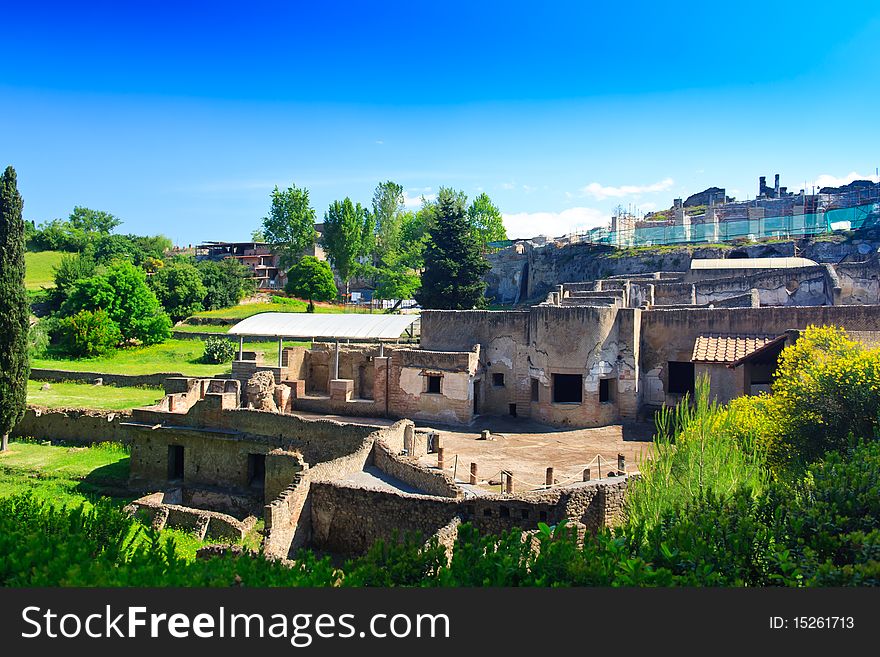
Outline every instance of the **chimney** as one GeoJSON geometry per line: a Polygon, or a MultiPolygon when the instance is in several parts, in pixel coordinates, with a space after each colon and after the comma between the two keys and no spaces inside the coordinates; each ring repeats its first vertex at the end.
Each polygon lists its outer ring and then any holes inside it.
{"type": "Polygon", "coordinates": [[[759,192],[758,196],[759,198],[763,196],[764,196],[765,192],[766,184],[766,178],[765,176],[761,176],[760,178],[759,176],[759,192]]]}
{"type": "Polygon", "coordinates": [[[775,174],[775,183],[774,187],[775,197],[777,198],[779,197],[780,189],[780,174],[776,173],[778,174],[775,174]]]}

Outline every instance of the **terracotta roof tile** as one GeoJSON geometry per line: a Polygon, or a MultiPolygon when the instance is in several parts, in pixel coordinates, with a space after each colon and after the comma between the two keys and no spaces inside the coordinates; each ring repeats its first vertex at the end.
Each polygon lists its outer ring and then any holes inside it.
{"type": "Polygon", "coordinates": [[[693,362],[708,362],[731,363],[752,353],[778,337],[774,335],[752,335],[738,334],[734,335],[712,334],[699,335],[695,342],[692,358],[693,362]]]}

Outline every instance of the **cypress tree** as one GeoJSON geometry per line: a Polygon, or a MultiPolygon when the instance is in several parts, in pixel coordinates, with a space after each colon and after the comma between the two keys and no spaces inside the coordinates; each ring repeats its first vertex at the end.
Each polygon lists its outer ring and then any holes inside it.
{"type": "Polygon", "coordinates": [[[23,416],[26,407],[27,385],[30,369],[28,349],[29,311],[25,286],[25,228],[22,216],[23,201],[18,191],[15,170],[9,165],[0,179],[0,433],[2,440],[0,451],[8,449],[8,434],[23,416]]]}
{"type": "Polygon", "coordinates": [[[424,254],[425,266],[422,276],[422,288],[415,298],[423,308],[464,310],[485,307],[484,293],[487,283],[482,279],[491,267],[481,253],[479,245],[471,229],[467,214],[465,195],[447,188],[441,188],[433,210],[433,225],[430,230],[430,237],[424,254]]]}

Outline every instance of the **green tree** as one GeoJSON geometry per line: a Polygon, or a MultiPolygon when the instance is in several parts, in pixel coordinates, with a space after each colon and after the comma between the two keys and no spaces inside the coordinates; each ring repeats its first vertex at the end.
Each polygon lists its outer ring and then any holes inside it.
{"type": "Polygon", "coordinates": [[[94,210],[80,206],[75,206],[73,211],[69,217],[69,223],[73,228],[88,233],[109,234],[123,222],[113,215],[103,211],[94,210]]]}
{"type": "Polygon", "coordinates": [[[0,452],[8,449],[8,434],[24,414],[27,395],[27,382],[30,370],[29,351],[29,308],[25,286],[25,229],[22,217],[23,202],[17,188],[17,177],[14,168],[9,165],[0,178],[0,437],[0,452]]]}
{"type": "Polygon", "coordinates": [[[487,193],[482,193],[473,200],[468,209],[468,218],[474,235],[482,252],[486,252],[488,243],[507,239],[506,230],[504,226],[500,210],[492,202],[487,193]]]}
{"type": "Polygon", "coordinates": [[[285,290],[288,294],[307,299],[309,303],[307,312],[314,312],[314,300],[323,301],[329,301],[335,299],[338,293],[330,267],[327,263],[312,256],[304,256],[288,272],[285,290]]]}
{"type": "Polygon", "coordinates": [[[68,354],[75,357],[95,357],[110,352],[123,340],[118,324],[109,318],[108,314],[99,308],[97,311],[82,310],[71,316],[63,318],[59,321],[56,334],[62,349],[68,354]]]}
{"type": "Polygon", "coordinates": [[[104,310],[112,320],[118,324],[124,340],[137,341],[144,345],[159,343],[170,337],[171,322],[168,316],[162,309],[156,296],[147,284],[145,271],[126,261],[117,261],[107,267],[105,272],[80,281],[74,287],[61,309],[62,314],[69,316],[83,310],[104,310]]]}
{"type": "Polygon", "coordinates": [[[179,321],[188,317],[194,313],[204,309],[203,303],[207,293],[207,289],[203,283],[201,274],[195,266],[186,262],[173,262],[158,270],[149,280],[150,286],[155,293],[157,298],[173,321],[179,321]]]}
{"type": "Polygon", "coordinates": [[[294,263],[315,243],[316,233],[314,227],[316,215],[314,209],[310,206],[308,189],[292,186],[286,190],[281,190],[276,186],[271,196],[271,207],[268,215],[262,219],[262,230],[266,239],[278,253],[281,267],[289,267],[294,263]]]}
{"type": "Polygon", "coordinates": [[[208,311],[237,305],[241,299],[254,292],[255,286],[250,269],[233,258],[227,258],[220,261],[203,260],[195,264],[202,277],[202,282],[206,289],[203,305],[208,311]]]}
{"type": "Polygon", "coordinates": [[[87,278],[95,274],[98,265],[89,249],[81,253],[64,254],[58,266],[54,268],[54,276],[55,288],[61,296],[62,301],[66,297],[73,285],[79,280],[87,278]]]}
{"type": "Polygon", "coordinates": [[[391,180],[378,184],[373,194],[372,205],[372,221],[375,233],[375,251],[376,261],[380,263],[395,258],[401,246],[401,238],[402,216],[404,208],[404,200],[403,187],[391,180]]]}
{"type": "Polygon", "coordinates": [[[463,193],[447,188],[441,188],[434,206],[432,219],[434,224],[429,233],[429,239],[425,253],[425,266],[422,276],[422,286],[415,298],[423,308],[466,310],[485,306],[484,292],[487,285],[482,276],[491,268],[481,253],[468,221],[466,209],[466,198],[463,193]]]}
{"type": "Polygon", "coordinates": [[[350,280],[360,267],[359,259],[365,256],[365,236],[369,230],[370,217],[360,203],[355,204],[347,196],[342,202],[334,201],[324,216],[324,229],[322,244],[337,274],[345,286],[345,298],[348,298],[350,280]]]}

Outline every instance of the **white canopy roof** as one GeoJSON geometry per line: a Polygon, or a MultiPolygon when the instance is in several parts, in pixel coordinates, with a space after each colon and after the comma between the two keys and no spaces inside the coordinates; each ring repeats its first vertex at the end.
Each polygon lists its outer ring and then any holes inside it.
{"type": "Polygon", "coordinates": [[[239,322],[229,330],[228,335],[307,339],[343,339],[367,341],[390,340],[398,339],[420,316],[412,314],[400,315],[355,313],[357,314],[324,314],[267,312],[254,315],[239,322]]]}
{"type": "Polygon", "coordinates": [[[736,258],[718,259],[714,258],[696,259],[691,260],[691,270],[722,269],[774,269],[818,266],[817,262],[806,258],[796,257],[766,257],[764,258],[736,258]]]}

